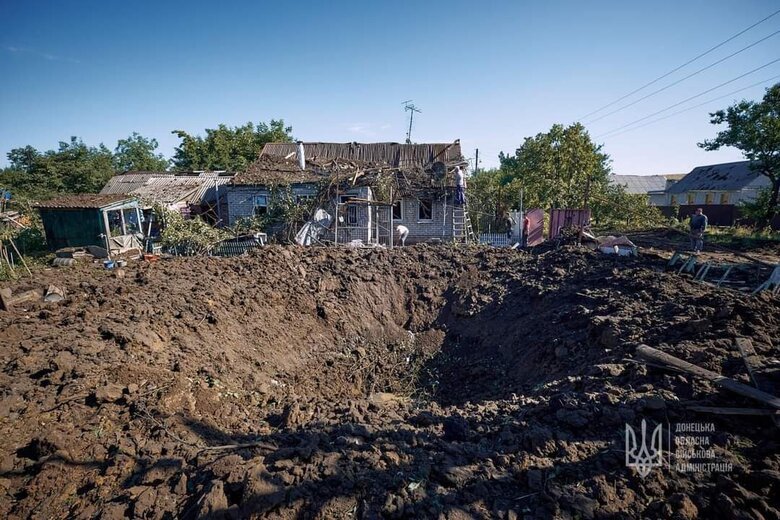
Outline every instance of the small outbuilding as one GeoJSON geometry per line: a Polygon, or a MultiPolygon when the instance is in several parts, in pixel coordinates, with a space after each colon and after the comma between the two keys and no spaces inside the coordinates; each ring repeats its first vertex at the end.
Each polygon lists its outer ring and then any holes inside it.
{"type": "Polygon", "coordinates": [[[49,249],[53,251],[67,247],[97,246],[108,249],[112,255],[134,249],[141,249],[143,244],[142,217],[138,201],[125,195],[80,194],[61,197],[39,203],[37,208],[41,216],[49,249]]]}

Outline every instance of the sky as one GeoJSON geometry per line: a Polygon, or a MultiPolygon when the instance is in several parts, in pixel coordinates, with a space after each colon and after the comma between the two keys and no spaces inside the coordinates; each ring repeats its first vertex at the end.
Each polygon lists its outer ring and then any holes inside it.
{"type": "Polygon", "coordinates": [[[280,118],[293,127],[294,136],[305,141],[404,142],[409,119],[402,102],[410,99],[422,112],[414,116],[413,142],[449,142],[460,138],[464,155],[472,159],[479,148],[480,168],[499,166],[498,152],[513,153],[525,138],[547,130],[554,124],[581,121],[611,159],[614,172],[620,174],[686,173],[697,165],[741,160],[741,152],[730,149],[706,153],[696,143],[715,135],[718,127],[710,124],[708,113],[742,99],[759,99],[770,84],[780,81],[780,61],[639,123],[715,99],[699,107],[625,133],[609,132],[678,103],[780,58],[780,33],[692,77],[613,114],[609,113],[780,31],[780,13],[655,84],[590,117],[583,117],[648,83],[780,9],[778,0],[538,1],[327,1],[310,2],[222,1],[0,1],[0,165],[7,165],[6,152],[28,144],[46,151],[75,135],[91,145],[103,143],[111,148],[133,132],[158,139],[161,153],[169,157],[179,141],[170,131],[180,129],[196,135],[223,122],[231,126],[280,118]],[[732,95],[725,95],[756,83],[762,83],[732,95]]]}

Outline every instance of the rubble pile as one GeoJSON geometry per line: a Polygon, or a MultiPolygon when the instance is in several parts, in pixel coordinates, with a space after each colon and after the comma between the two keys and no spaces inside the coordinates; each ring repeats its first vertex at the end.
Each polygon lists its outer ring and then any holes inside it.
{"type": "Polygon", "coordinates": [[[643,363],[634,354],[643,343],[709,370],[751,384],[734,339],[746,336],[767,366],[776,361],[780,329],[780,303],[768,293],[753,297],[699,284],[665,271],[661,258],[608,256],[568,246],[533,256],[512,250],[421,245],[395,250],[264,247],[243,258],[191,258],[132,264],[118,273],[81,264],[2,287],[17,293],[55,284],[66,297],[57,303],[35,300],[0,311],[0,437],[0,516],[4,518],[474,518],[780,518],[780,431],[769,417],[707,414],[690,410],[690,406],[758,407],[756,402],[719,390],[711,382],[643,363]],[[706,423],[713,427],[711,448],[728,472],[683,472],[671,467],[657,468],[644,477],[625,465],[625,424],[638,428],[642,418],[653,424],[706,423]]]}

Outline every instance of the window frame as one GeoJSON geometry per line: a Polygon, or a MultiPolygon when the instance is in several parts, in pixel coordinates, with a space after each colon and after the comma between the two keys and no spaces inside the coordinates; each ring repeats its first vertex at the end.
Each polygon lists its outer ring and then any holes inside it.
{"type": "Polygon", "coordinates": [[[253,205],[253,216],[258,217],[264,216],[268,214],[269,204],[269,195],[266,194],[262,195],[253,195],[252,199],[253,205]],[[264,199],[264,203],[258,203],[259,199],[264,199]],[[262,209],[262,212],[257,210],[262,209]]]}
{"type": "Polygon", "coordinates": [[[433,198],[418,198],[418,214],[417,218],[418,222],[425,222],[425,223],[433,221],[433,198]],[[422,215],[422,210],[424,206],[423,201],[429,202],[429,217],[425,219],[422,215]]]}
{"type": "Polygon", "coordinates": [[[346,207],[347,211],[346,213],[345,224],[349,226],[358,226],[358,208],[356,204],[349,202],[356,198],[351,195],[340,195],[339,201],[341,205],[346,207]]]}
{"type": "Polygon", "coordinates": [[[403,212],[404,206],[401,198],[392,205],[391,212],[392,217],[393,221],[399,221],[403,220],[404,210],[403,212]],[[396,207],[398,210],[398,214],[396,217],[396,207]]]}

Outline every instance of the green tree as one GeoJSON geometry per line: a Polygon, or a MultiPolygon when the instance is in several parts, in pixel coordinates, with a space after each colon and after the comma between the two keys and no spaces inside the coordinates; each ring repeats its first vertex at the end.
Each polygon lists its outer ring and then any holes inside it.
{"type": "Polygon", "coordinates": [[[778,200],[780,196],[780,82],[767,89],[762,101],[750,101],[744,100],[729,107],[725,110],[720,110],[710,114],[712,124],[718,125],[727,124],[727,129],[718,132],[714,139],[705,140],[698,145],[706,150],[717,150],[724,146],[731,146],[741,150],[746,159],[750,160],[752,168],[769,178],[771,186],[763,208],[759,212],[758,227],[763,228],[768,226],[771,220],[778,211],[778,200]]]}
{"type": "Polygon", "coordinates": [[[292,128],[284,125],[283,120],[271,120],[269,124],[263,123],[255,124],[249,122],[242,126],[232,127],[222,124],[215,129],[206,129],[205,137],[192,135],[182,130],[176,130],[172,132],[181,139],[180,145],[175,149],[173,161],[175,168],[183,170],[218,170],[239,171],[243,170],[258,157],[260,151],[265,144],[271,142],[292,142],[292,128]]]}
{"type": "Polygon", "coordinates": [[[168,168],[169,162],[163,155],[155,152],[158,147],[157,139],[144,137],[134,131],[128,138],[119,140],[114,152],[114,169],[119,172],[130,171],[164,171],[168,168]]]}
{"type": "Polygon", "coordinates": [[[41,153],[30,146],[11,150],[7,155],[11,164],[9,168],[3,171],[3,175],[0,181],[22,198],[43,199],[59,193],[79,193],[99,191],[110,177],[114,174],[113,163],[113,153],[102,144],[96,147],[87,146],[78,137],[71,137],[70,142],[60,142],[58,149],[41,153]]]}
{"type": "Polygon", "coordinates": [[[576,123],[566,127],[557,123],[547,132],[528,137],[512,156],[500,154],[501,172],[500,184],[506,187],[511,205],[517,206],[520,189],[524,191],[524,206],[546,208],[577,208],[586,206],[609,186],[610,159],[601,146],[594,143],[583,125],[576,123]]]}

